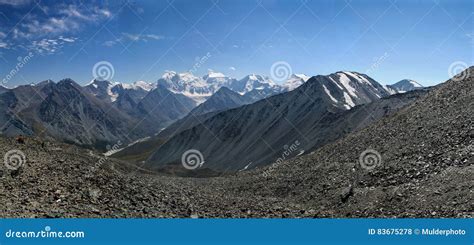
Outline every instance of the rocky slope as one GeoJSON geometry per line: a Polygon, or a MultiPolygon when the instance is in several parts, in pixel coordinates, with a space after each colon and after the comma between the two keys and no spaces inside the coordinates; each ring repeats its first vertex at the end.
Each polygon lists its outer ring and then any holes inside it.
{"type": "Polygon", "coordinates": [[[465,78],[458,77],[436,87],[424,97],[398,112],[336,142],[325,146],[315,152],[260,171],[249,173],[247,177],[239,176],[239,180],[248,179],[234,186],[233,190],[243,193],[248,192],[267,197],[284,198],[302,203],[320,215],[329,216],[339,215],[352,216],[398,216],[421,217],[437,216],[458,217],[472,217],[474,213],[474,178],[474,70],[472,66],[462,74],[465,78]],[[378,153],[372,155],[377,163],[373,169],[363,168],[371,161],[367,159],[360,159],[361,153],[367,150],[373,150],[378,153]]]}
{"type": "Polygon", "coordinates": [[[56,84],[51,81],[45,81],[34,86],[26,85],[12,89],[0,95],[0,110],[2,114],[0,117],[2,125],[1,131],[6,136],[27,135],[39,135],[43,137],[50,137],[75,144],[102,149],[108,144],[113,144],[118,141],[126,142],[148,133],[143,127],[135,127],[138,121],[121,112],[109,104],[84,91],[84,89],[70,79],[64,79],[56,84]]]}

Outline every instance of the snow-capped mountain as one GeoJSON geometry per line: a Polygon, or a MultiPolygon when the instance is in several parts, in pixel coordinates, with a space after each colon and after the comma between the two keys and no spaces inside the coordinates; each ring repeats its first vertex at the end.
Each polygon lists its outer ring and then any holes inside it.
{"type": "MultiPolygon", "coordinates": [[[[373,120],[370,114],[363,110],[357,109],[358,113],[352,114],[346,118],[339,117],[355,106],[369,103],[390,95],[384,87],[366,75],[354,72],[338,72],[325,76],[314,76],[305,83],[292,91],[279,94],[254,103],[218,113],[196,125],[171,137],[154,152],[148,159],[146,165],[152,169],[158,169],[180,161],[183,152],[187,149],[199,149],[206,158],[205,167],[218,171],[226,171],[231,167],[234,171],[245,168],[251,161],[254,167],[270,163],[280,156],[274,149],[283,149],[293,142],[301,142],[301,150],[307,151],[337,138],[346,132],[354,129],[368,120],[373,120]],[[216,137],[226,142],[216,142],[216,137]]],[[[241,84],[257,84],[248,81],[262,80],[256,77],[247,76],[241,84]]],[[[374,118],[380,117],[390,109],[381,107],[380,112],[375,114],[374,118]]],[[[240,88],[245,89],[245,85],[240,88]]]]}
{"type": "Polygon", "coordinates": [[[237,80],[233,78],[224,75],[223,73],[217,72],[210,70],[207,75],[203,76],[203,80],[214,90],[214,93],[218,91],[221,87],[226,86],[228,86],[236,82],[237,80]]]}
{"type": "Polygon", "coordinates": [[[393,90],[397,92],[395,93],[404,93],[410,91],[419,89],[423,88],[423,86],[417,82],[413,80],[408,79],[404,79],[392,85],[387,85],[388,89],[392,89],[393,90]]]}
{"type": "Polygon", "coordinates": [[[347,109],[349,109],[357,105],[362,104],[382,98],[392,94],[383,86],[371,78],[364,74],[355,72],[341,71],[325,76],[316,76],[320,82],[325,94],[327,95],[334,105],[347,109]]]}
{"type": "Polygon", "coordinates": [[[131,94],[136,99],[140,99],[144,97],[148,91],[150,91],[156,87],[156,84],[148,83],[143,81],[139,81],[132,83],[124,83],[114,82],[103,80],[92,80],[91,82],[84,86],[85,90],[99,99],[108,102],[115,102],[123,93],[127,92],[131,94]]]}
{"type": "Polygon", "coordinates": [[[245,94],[253,90],[272,90],[279,89],[279,86],[272,81],[272,80],[267,77],[266,77],[259,75],[254,74],[250,74],[239,80],[229,85],[230,89],[241,94],[245,94]]]}
{"type": "Polygon", "coordinates": [[[146,91],[150,91],[155,88],[156,88],[156,84],[152,83],[150,83],[143,81],[137,81],[130,84],[126,83],[121,83],[122,87],[125,89],[137,90],[142,89],[146,91]]]}
{"type": "Polygon", "coordinates": [[[210,70],[205,76],[201,77],[195,76],[190,73],[178,73],[174,71],[166,71],[158,81],[157,84],[166,88],[174,93],[184,95],[194,100],[199,104],[203,103],[221,88],[224,86],[235,92],[244,95],[244,94],[256,101],[279,93],[293,90],[308,80],[310,77],[303,74],[293,74],[286,82],[281,85],[274,83],[270,78],[256,74],[250,74],[239,80],[227,76],[222,73],[210,70]]]}
{"type": "Polygon", "coordinates": [[[199,104],[203,102],[208,98],[216,91],[215,86],[209,84],[203,79],[192,74],[188,72],[184,73],[179,73],[172,71],[166,71],[162,77],[157,81],[157,85],[163,87],[176,94],[181,94],[196,101],[199,104]]]}
{"type": "Polygon", "coordinates": [[[98,80],[94,79],[84,87],[85,90],[97,98],[104,101],[109,102],[113,102],[117,99],[118,95],[118,94],[113,92],[111,89],[120,83],[103,80],[98,80]]]}

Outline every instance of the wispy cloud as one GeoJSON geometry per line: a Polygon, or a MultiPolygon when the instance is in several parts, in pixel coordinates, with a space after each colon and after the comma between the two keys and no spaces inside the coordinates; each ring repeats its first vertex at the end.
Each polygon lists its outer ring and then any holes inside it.
{"type": "Polygon", "coordinates": [[[36,15],[29,15],[25,22],[20,25],[13,30],[14,38],[26,38],[30,39],[34,37],[42,37],[50,35],[57,35],[69,33],[77,31],[87,23],[95,23],[105,18],[109,18],[111,14],[109,10],[95,7],[91,9],[74,5],[62,5],[56,9],[56,14],[49,14],[46,18],[36,15]]]}
{"type": "Polygon", "coordinates": [[[110,47],[115,45],[118,43],[128,41],[136,42],[141,41],[146,42],[151,41],[155,41],[164,39],[164,36],[153,34],[138,34],[122,33],[120,37],[114,40],[111,40],[104,42],[104,45],[110,47]]]}
{"type": "Polygon", "coordinates": [[[31,0],[0,0],[0,5],[8,5],[16,7],[30,4],[33,1],[31,0]]]}
{"type": "MultiPolygon", "coordinates": [[[[41,11],[29,13],[22,21],[13,28],[12,32],[8,35],[10,39],[16,46],[31,49],[42,54],[51,54],[56,52],[66,44],[75,42],[77,38],[73,37],[87,26],[94,25],[111,17],[111,12],[106,8],[100,8],[87,3],[87,7],[85,3],[80,5],[70,4],[61,4],[45,7],[41,7],[41,11]]],[[[2,40],[0,35],[0,42],[2,40]]]]}
{"type": "Polygon", "coordinates": [[[41,54],[51,54],[55,53],[59,50],[67,43],[72,43],[76,41],[77,39],[73,37],[63,37],[61,36],[55,39],[42,39],[38,41],[34,41],[27,47],[31,50],[33,50],[41,54]]]}
{"type": "Polygon", "coordinates": [[[232,66],[228,68],[231,70],[234,71],[236,70],[236,68],[232,66]]]}

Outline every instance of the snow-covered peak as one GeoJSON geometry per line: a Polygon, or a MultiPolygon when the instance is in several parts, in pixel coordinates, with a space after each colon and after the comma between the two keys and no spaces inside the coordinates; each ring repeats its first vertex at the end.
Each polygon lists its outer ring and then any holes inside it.
{"type": "Polygon", "coordinates": [[[117,82],[113,82],[105,80],[100,80],[94,79],[84,87],[86,89],[92,94],[97,97],[102,99],[106,99],[112,102],[113,102],[117,99],[118,95],[117,93],[113,92],[113,87],[114,87],[121,84],[117,82]]]}
{"type": "Polygon", "coordinates": [[[305,82],[311,78],[312,77],[305,75],[307,74],[291,74],[293,75],[289,78],[297,79],[296,78],[302,79],[305,82]]]}
{"type": "Polygon", "coordinates": [[[203,102],[219,89],[221,87],[227,84],[230,78],[226,77],[221,73],[215,72],[209,72],[209,74],[203,77],[198,77],[189,72],[179,73],[172,71],[166,71],[162,78],[158,80],[157,84],[166,88],[174,93],[181,94],[193,99],[199,104],[203,102]]]}
{"type": "Polygon", "coordinates": [[[291,91],[295,89],[305,83],[310,77],[303,74],[292,74],[281,86],[284,91],[291,91]]]}
{"type": "Polygon", "coordinates": [[[165,73],[163,74],[161,78],[164,79],[171,79],[177,75],[178,74],[174,71],[165,71],[165,73]]]}
{"type": "Polygon", "coordinates": [[[404,79],[392,85],[386,86],[394,90],[398,93],[403,93],[414,90],[418,89],[423,88],[423,86],[417,82],[413,80],[408,79],[404,79]]]}
{"type": "Polygon", "coordinates": [[[146,81],[137,81],[135,82],[130,84],[124,83],[122,85],[123,88],[126,89],[134,89],[132,90],[142,89],[146,91],[150,91],[156,87],[154,84],[145,82],[146,81]]]}
{"type": "Polygon", "coordinates": [[[367,75],[355,72],[341,71],[328,75],[323,81],[324,89],[332,101],[337,100],[339,105],[347,109],[349,109],[359,104],[365,103],[385,97],[391,94],[387,88],[381,85],[367,75]]]}

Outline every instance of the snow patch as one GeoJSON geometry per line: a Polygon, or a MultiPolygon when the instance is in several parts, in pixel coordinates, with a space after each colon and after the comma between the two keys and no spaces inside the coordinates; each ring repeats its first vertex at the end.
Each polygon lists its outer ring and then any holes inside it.
{"type": "Polygon", "coordinates": [[[329,97],[330,97],[333,102],[337,103],[338,101],[332,96],[330,92],[325,85],[322,85],[324,89],[324,90],[329,97]]]}
{"type": "Polygon", "coordinates": [[[346,103],[349,107],[349,109],[355,106],[355,104],[350,96],[346,92],[342,93],[344,94],[344,98],[346,103]]]}
{"type": "Polygon", "coordinates": [[[350,85],[351,81],[345,74],[341,73],[340,75],[339,73],[340,82],[341,82],[343,86],[350,95],[357,98],[358,96],[356,94],[356,89],[350,85]]]}

